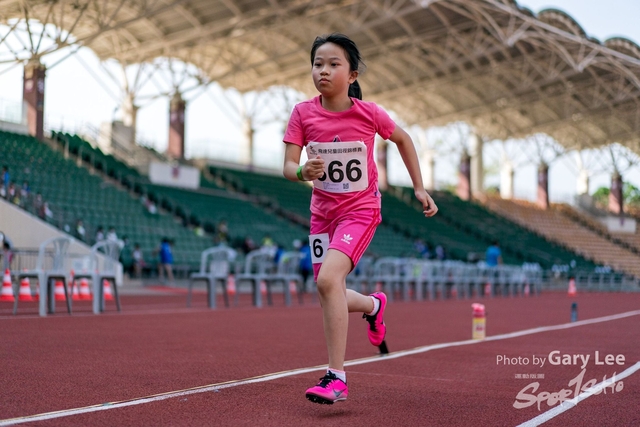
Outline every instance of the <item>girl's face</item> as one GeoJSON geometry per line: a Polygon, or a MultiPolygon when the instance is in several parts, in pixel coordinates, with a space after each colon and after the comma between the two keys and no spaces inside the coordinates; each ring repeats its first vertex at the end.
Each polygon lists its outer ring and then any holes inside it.
{"type": "Polygon", "coordinates": [[[349,62],[342,47],[332,43],[328,42],[317,48],[312,68],[312,77],[316,88],[325,98],[334,97],[348,94],[349,85],[355,81],[358,75],[358,71],[351,71],[349,62]]]}

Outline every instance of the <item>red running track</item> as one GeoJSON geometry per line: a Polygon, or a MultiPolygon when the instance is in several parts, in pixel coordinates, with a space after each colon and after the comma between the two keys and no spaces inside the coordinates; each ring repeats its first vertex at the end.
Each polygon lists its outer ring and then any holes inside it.
{"type": "MultiPolygon", "coordinates": [[[[22,306],[18,317],[10,316],[10,304],[0,302],[0,426],[12,418],[27,422],[32,415],[130,400],[131,406],[106,405],[102,410],[32,422],[28,425],[57,426],[194,426],[213,425],[264,426],[287,425],[516,426],[552,409],[546,401],[519,410],[513,406],[519,392],[534,381],[540,384],[535,394],[570,389],[569,382],[581,373],[581,364],[532,366],[532,357],[548,359],[550,353],[591,355],[585,369],[584,382],[621,373],[640,361],[640,294],[585,294],[569,299],[564,294],[550,294],[528,298],[498,298],[482,301],[487,307],[487,329],[489,337],[545,326],[569,323],[571,302],[577,301],[580,321],[635,310],[636,314],[623,318],[509,338],[441,348],[406,356],[396,352],[434,344],[467,341],[471,335],[471,300],[389,303],[386,317],[389,349],[398,358],[380,358],[365,336],[366,323],[355,314],[351,318],[347,360],[370,358],[369,362],[348,367],[349,400],[332,406],[309,403],[303,394],[322,374],[322,369],[251,384],[234,383],[231,387],[146,402],[138,400],[143,397],[326,364],[326,352],[322,331],[321,310],[315,301],[286,308],[278,297],[273,308],[253,309],[245,297],[237,307],[206,310],[202,294],[194,300],[194,309],[185,309],[185,295],[149,296],[123,296],[123,313],[115,313],[112,303],[105,315],[92,316],[88,303],[77,303],[70,317],[60,304],[56,315],[38,319],[35,304],[22,306]],[[606,354],[625,356],[622,365],[596,365],[594,359],[596,350],[602,360],[606,354]],[[529,358],[529,365],[498,363],[498,356],[529,358]]],[[[593,396],[548,421],[545,425],[640,425],[640,371],[622,379],[623,389],[593,396]]]]}

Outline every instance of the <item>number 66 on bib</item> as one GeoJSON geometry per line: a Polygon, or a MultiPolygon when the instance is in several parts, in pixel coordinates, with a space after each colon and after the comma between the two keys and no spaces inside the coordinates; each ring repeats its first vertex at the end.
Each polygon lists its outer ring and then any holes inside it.
{"type": "Polygon", "coordinates": [[[309,142],[306,149],[309,159],[319,156],[325,161],[325,168],[323,176],[313,181],[314,187],[321,190],[334,193],[346,193],[366,190],[368,186],[367,151],[366,145],[362,142],[309,142]]]}

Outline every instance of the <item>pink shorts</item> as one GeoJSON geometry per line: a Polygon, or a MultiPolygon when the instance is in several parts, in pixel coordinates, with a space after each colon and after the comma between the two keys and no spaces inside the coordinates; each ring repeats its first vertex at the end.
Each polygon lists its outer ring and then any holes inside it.
{"type": "MultiPolygon", "coordinates": [[[[352,268],[356,265],[368,247],[374,236],[377,227],[381,222],[381,216],[380,209],[357,209],[357,210],[346,212],[335,218],[323,218],[316,215],[311,215],[310,228],[310,233],[312,236],[317,235],[328,234],[328,247],[325,249],[334,249],[344,253],[352,260],[352,268]]],[[[318,275],[322,262],[313,262],[314,279],[317,281],[318,275]]],[[[310,239],[311,252],[323,250],[318,247],[314,247],[314,240],[319,243],[319,240],[314,239],[310,239]]]]}

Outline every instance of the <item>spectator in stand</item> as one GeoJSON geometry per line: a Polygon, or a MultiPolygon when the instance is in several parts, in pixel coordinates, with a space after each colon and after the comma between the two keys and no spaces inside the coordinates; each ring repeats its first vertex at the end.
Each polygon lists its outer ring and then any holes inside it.
{"type": "Polygon", "coordinates": [[[145,265],[143,254],[139,244],[135,242],[134,249],[132,254],[133,264],[133,273],[135,278],[142,278],[142,271],[145,265]]]}
{"type": "Polygon", "coordinates": [[[442,261],[446,259],[446,252],[443,246],[441,245],[437,245],[435,249],[436,258],[437,260],[442,261]]]}
{"type": "Polygon", "coordinates": [[[75,237],[80,240],[84,242],[86,241],[86,231],[83,225],[83,221],[79,218],[76,223],[75,232],[75,237]]]}
{"type": "Polygon", "coordinates": [[[19,204],[20,199],[19,198],[19,194],[15,187],[14,183],[9,183],[7,191],[7,200],[15,204],[19,204]]]}
{"type": "Polygon", "coordinates": [[[276,266],[278,265],[282,257],[283,254],[284,256],[285,251],[284,247],[279,243],[275,242],[275,246],[273,246],[274,253],[273,254],[273,261],[276,266]]]}
{"type": "Polygon", "coordinates": [[[115,227],[111,226],[111,228],[110,226],[106,235],[106,240],[115,242],[118,241],[118,237],[116,232],[115,227]]]}
{"type": "Polygon", "coordinates": [[[420,258],[427,259],[429,259],[431,256],[429,245],[426,243],[421,239],[417,239],[414,243],[414,248],[420,258]]]}
{"type": "Polygon", "coordinates": [[[10,175],[8,169],[8,168],[5,164],[2,168],[2,173],[0,176],[0,180],[1,180],[0,184],[6,189],[4,190],[8,189],[8,187],[10,183],[10,175]]]}
{"type": "Polygon", "coordinates": [[[39,216],[42,209],[42,206],[44,202],[41,194],[37,193],[33,203],[34,212],[39,216]]]}
{"type": "MultiPolygon", "coordinates": [[[[133,268],[133,264],[132,249],[128,238],[126,235],[122,237],[122,241],[123,245],[120,252],[119,259],[123,267],[123,271],[128,272],[130,275],[133,268]]],[[[115,242],[119,241],[116,238],[115,242]]]]}
{"type": "Polygon", "coordinates": [[[51,222],[53,219],[53,213],[49,206],[49,204],[48,202],[44,202],[43,206],[43,210],[44,218],[46,221],[51,222]]]}
{"type": "Polygon", "coordinates": [[[486,265],[489,267],[496,267],[502,264],[502,259],[501,250],[499,246],[499,242],[497,240],[492,242],[492,244],[487,248],[485,256],[486,260],[486,265]]]}
{"type": "Polygon", "coordinates": [[[30,194],[30,187],[28,181],[25,180],[23,183],[21,188],[20,189],[20,195],[22,200],[26,202],[27,201],[30,194]]]}
{"type": "Polygon", "coordinates": [[[273,240],[269,234],[265,234],[263,238],[261,243],[261,247],[274,247],[275,245],[274,241],[273,240]]]}
{"type": "Polygon", "coordinates": [[[156,215],[157,213],[157,208],[154,202],[145,194],[143,194],[140,200],[143,205],[144,206],[147,213],[152,215],[156,215]]]}
{"type": "Polygon", "coordinates": [[[255,243],[251,237],[247,235],[242,243],[241,248],[244,254],[247,254],[252,251],[256,249],[256,247],[255,243]]]}
{"type": "Polygon", "coordinates": [[[216,243],[223,243],[228,242],[229,238],[228,226],[227,221],[223,219],[218,222],[217,226],[215,240],[216,243]]]}
{"type": "Polygon", "coordinates": [[[100,242],[105,239],[104,231],[102,226],[98,226],[95,236],[95,241],[96,243],[100,242]]]}
{"type": "Polygon", "coordinates": [[[10,269],[11,265],[11,262],[13,258],[13,245],[9,237],[4,233],[0,230],[0,253],[2,260],[2,270],[10,269]]]}
{"type": "Polygon", "coordinates": [[[174,278],[172,269],[173,261],[172,245],[173,243],[169,238],[163,238],[159,250],[158,250],[160,261],[158,265],[158,271],[159,279],[164,282],[163,275],[163,270],[164,270],[170,283],[174,283],[174,278]]]}
{"type": "Polygon", "coordinates": [[[149,214],[154,215],[155,215],[158,213],[157,208],[154,202],[153,201],[149,201],[147,211],[148,209],[149,214]]]}

